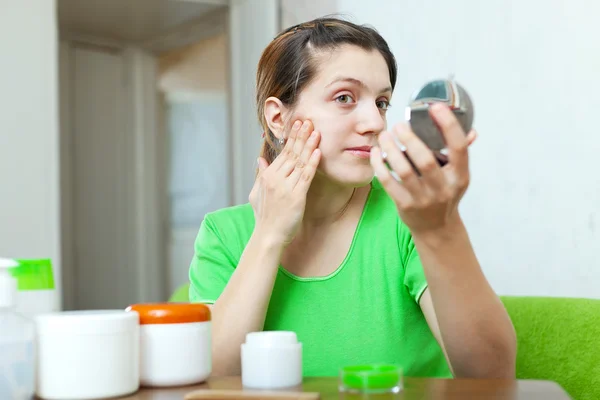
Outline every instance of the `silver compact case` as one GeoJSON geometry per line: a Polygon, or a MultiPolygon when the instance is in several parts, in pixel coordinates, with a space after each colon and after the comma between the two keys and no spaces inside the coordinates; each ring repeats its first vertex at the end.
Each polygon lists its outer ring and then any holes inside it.
{"type": "Polygon", "coordinates": [[[434,80],[427,83],[414,93],[406,109],[406,119],[409,123],[412,130],[433,152],[440,165],[445,165],[448,161],[448,155],[444,138],[437,125],[432,118],[430,114],[430,107],[435,103],[446,103],[456,117],[466,135],[471,130],[474,118],[474,110],[472,101],[465,89],[452,78],[449,79],[444,79],[434,80]]]}

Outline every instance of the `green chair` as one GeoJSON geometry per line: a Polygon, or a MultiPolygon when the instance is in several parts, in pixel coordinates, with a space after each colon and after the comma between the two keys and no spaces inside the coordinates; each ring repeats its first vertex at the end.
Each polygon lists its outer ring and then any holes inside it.
{"type": "MultiPolygon", "coordinates": [[[[600,400],[600,338],[600,310],[600,300],[569,298],[503,296],[501,298],[514,324],[518,340],[517,379],[534,379],[554,381],[561,385],[574,400],[600,400]]],[[[189,302],[189,284],[185,284],[176,290],[169,300],[173,302],[189,302]]]]}
{"type": "Polygon", "coordinates": [[[520,297],[504,296],[502,300],[514,324],[518,340],[517,369],[517,379],[538,379],[554,381],[561,385],[574,400],[600,400],[600,300],[573,298],[529,297],[520,297]]]}
{"type": "Polygon", "coordinates": [[[190,285],[191,284],[187,283],[177,288],[173,294],[171,296],[168,301],[171,302],[181,302],[179,303],[185,302],[185,303],[189,302],[189,289],[190,285]]]}

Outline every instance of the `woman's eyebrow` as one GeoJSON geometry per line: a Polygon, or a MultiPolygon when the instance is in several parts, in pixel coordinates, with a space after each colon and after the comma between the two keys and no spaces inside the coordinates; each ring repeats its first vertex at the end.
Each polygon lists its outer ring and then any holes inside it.
{"type": "MultiPolygon", "coordinates": [[[[341,77],[337,77],[333,80],[327,85],[326,84],[326,88],[329,87],[334,84],[340,82],[345,82],[353,84],[365,89],[367,89],[368,88],[366,84],[362,81],[358,79],[350,77],[340,76],[341,77]]],[[[392,91],[392,87],[388,86],[379,91],[379,93],[390,92],[392,91]]]]}

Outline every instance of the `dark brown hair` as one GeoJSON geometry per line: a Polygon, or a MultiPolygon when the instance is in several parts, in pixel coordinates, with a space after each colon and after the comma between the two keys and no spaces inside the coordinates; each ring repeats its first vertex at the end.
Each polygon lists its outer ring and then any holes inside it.
{"type": "Polygon", "coordinates": [[[272,96],[277,98],[285,105],[291,108],[295,105],[299,94],[317,74],[316,50],[321,51],[332,51],[345,44],[355,45],[365,50],[378,50],[384,58],[388,67],[391,86],[395,87],[397,72],[396,61],[386,42],[374,28],[364,25],[359,25],[334,17],[324,17],[293,26],[280,33],[264,50],[258,64],[256,87],[257,91],[256,96],[258,117],[264,131],[264,140],[260,154],[270,164],[282,148],[276,144],[277,139],[268,127],[264,114],[265,99],[272,96]]]}

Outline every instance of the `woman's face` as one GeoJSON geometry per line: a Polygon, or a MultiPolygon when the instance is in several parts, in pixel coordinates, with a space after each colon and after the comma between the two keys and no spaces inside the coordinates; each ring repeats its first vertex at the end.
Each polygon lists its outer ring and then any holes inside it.
{"type": "Polygon", "coordinates": [[[316,76],[300,95],[291,120],[308,119],[312,121],[315,129],[321,133],[320,148],[322,155],[318,173],[340,184],[351,186],[363,186],[371,182],[374,174],[369,160],[370,148],[376,144],[376,136],[386,128],[386,113],[392,94],[388,67],[382,55],[376,50],[367,51],[353,45],[343,45],[333,53],[319,54],[319,69],[316,76]]]}

